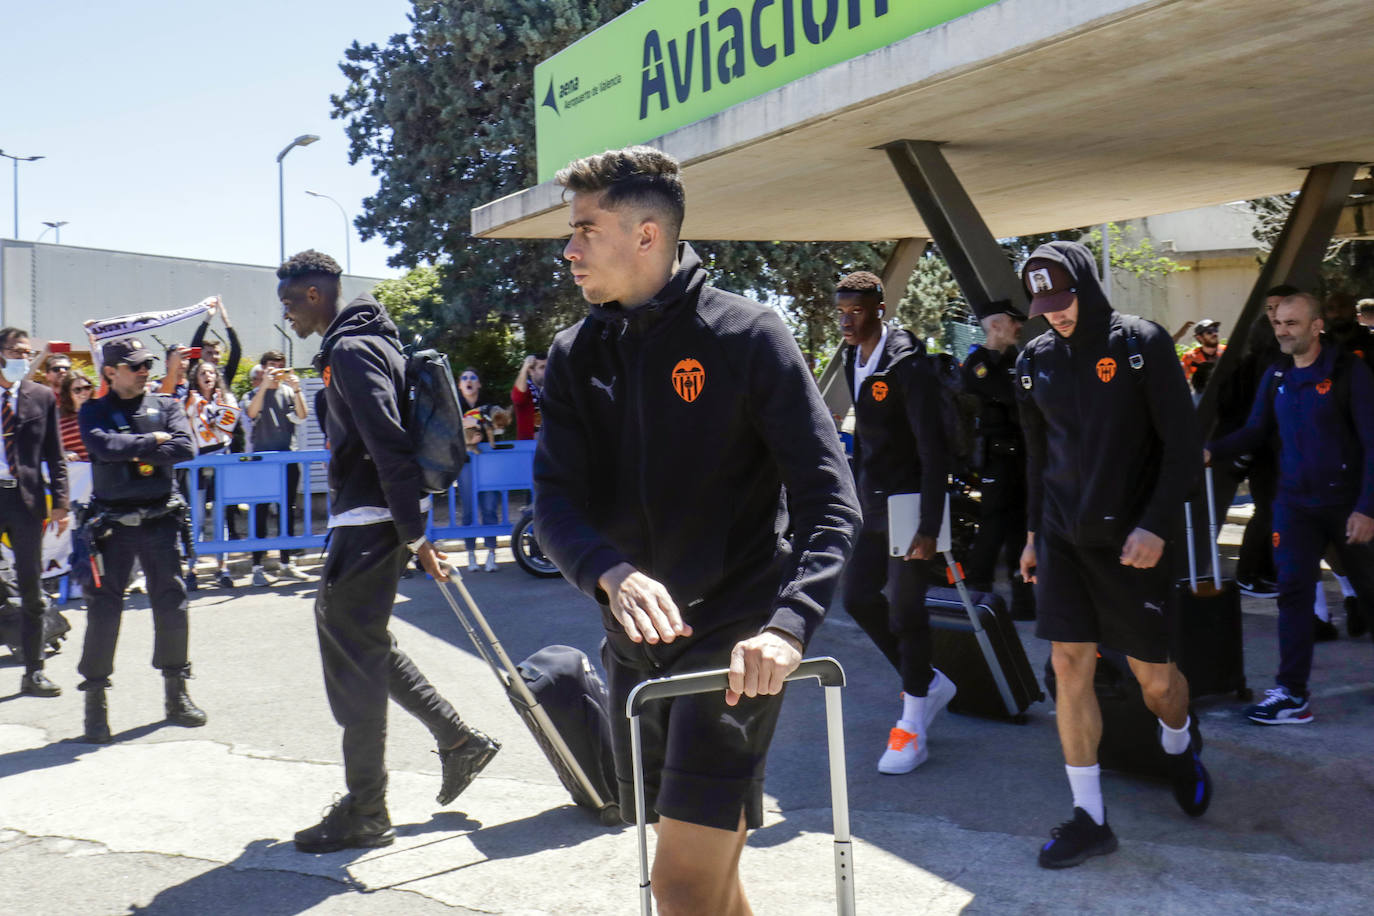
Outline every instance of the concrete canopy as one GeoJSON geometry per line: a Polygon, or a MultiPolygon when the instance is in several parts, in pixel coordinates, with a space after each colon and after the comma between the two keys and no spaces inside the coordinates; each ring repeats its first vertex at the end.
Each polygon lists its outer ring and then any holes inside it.
{"type": "MultiPolygon", "coordinates": [[[[1367,72],[1374,43],[1374,2],[1359,0],[1006,0],[780,88],[648,142],[683,161],[688,203],[685,238],[755,240],[877,240],[929,235],[880,145],[901,139],[936,140],[995,236],[1004,237],[1118,220],[1291,191],[1301,185],[1304,167],[1330,161],[1374,162],[1374,81],[1367,72]]],[[[552,238],[569,234],[561,189],[549,181],[472,210],[473,233],[481,237],[552,238]]]]}

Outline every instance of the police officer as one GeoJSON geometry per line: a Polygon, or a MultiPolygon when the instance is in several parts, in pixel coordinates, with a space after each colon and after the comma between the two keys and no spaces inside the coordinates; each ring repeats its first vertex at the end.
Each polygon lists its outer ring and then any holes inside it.
{"type": "Polygon", "coordinates": [[[1003,557],[1012,578],[1012,617],[1026,621],[1035,617],[1033,587],[1019,576],[1019,558],[1026,539],[1025,503],[1026,498],[1024,441],[1019,421],[1014,370],[1019,351],[1017,339],[1026,319],[1008,300],[1000,300],[975,309],[985,334],[985,342],[970,354],[961,367],[965,389],[978,399],[977,438],[973,463],[979,476],[980,504],[978,531],[969,554],[967,576],[972,588],[991,592],[999,554],[1003,557]]]}
{"type": "Polygon", "coordinates": [[[111,739],[106,702],[125,591],[135,557],[141,564],[147,579],[155,631],[153,665],[164,674],[167,722],[191,728],[206,724],[206,715],[189,699],[185,682],[190,675],[186,589],[180,574],[177,541],[181,514],[186,505],[173,485],[173,465],[194,458],[195,452],[185,414],[175,399],[146,393],[149,370],[156,358],[135,338],[108,342],[102,347],[102,374],[110,389],[107,394],[83,404],[79,414],[80,432],[92,462],[93,493],[85,524],[93,538],[97,583],[87,591],[88,624],[78,672],[85,678],[78,688],[86,692],[85,741],[104,744],[111,739]]]}

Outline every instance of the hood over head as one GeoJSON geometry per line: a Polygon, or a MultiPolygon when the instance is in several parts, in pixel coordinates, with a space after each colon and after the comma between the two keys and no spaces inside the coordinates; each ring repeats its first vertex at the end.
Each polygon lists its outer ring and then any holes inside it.
{"type": "Polygon", "coordinates": [[[314,367],[322,370],[328,361],[330,351],[341,338],[351,336],[378,336],[387,338],[401,351],[401,347],[398,330],[383,307],[370,294],[362,294],[338,312],[323,336],[323,343],[313,362],[314,367]]]}
{"type": "Polygon", "coordinates": [[[1094,256],[1086,247],[1077,242],[1056,240],[1037,247],[1022,269],[1022,279],[1028,292],[1032,295],[1030,317],[1065,309],[1077,298],[1079,306],[1079,321],[1105,318],[1113,310],[1100,284],[1094,256]]]}

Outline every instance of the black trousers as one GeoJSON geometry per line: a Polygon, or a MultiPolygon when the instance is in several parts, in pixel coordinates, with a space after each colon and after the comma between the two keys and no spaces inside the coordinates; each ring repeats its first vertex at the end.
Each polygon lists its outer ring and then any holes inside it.
{"type": "Polygon", "coordinates": [[[187,600],[177,547],[180,524],[179,516],[173,514],[132,526],[116,525],[112,533],[99,546],[104,569],[100,585],[85,592],[87,608],[87,629],[78,671],[85,679],[79,688],[107,687],[113,670],[115,650],[122,616],[124,592],[128,584],[135,559],[139,561],[146,577],[154,628],[154,647],[152,665],[166,673],[184,672],[188,666],[188,627],[187,600]]]}
{"type": "Polygon", "coordinates": [[[17,488],[0,489],[0,532],[7,536],[13,552],[13,565],[21,602],[21,637],[27,672],[42,670],[44,666],[43,635],[43,617],[47,603],[42,591],[42,538],[44,522],[34,517],[24,504],[17,488]]]}
{"type": "Polygon", "coordinates": [[[369,811],[384,807],[386,786],[385,747],[388,695],[427,726],[441,747],[453,746],[466,732],[455,710],[444,700],[397,645],[388,628],[400,575],[411,556],[390,521],[367,525],[338,527],[332,530],[315,610],[326,692],[335,720],[343,729],[342,747],[347,788],[359,810],[369,811]]]}
{"type": "MultiPolygon", "coordinates": [[[[286,474],[287,482],[288,510],[280,525],[280,534],[286,536],[295,536],[295,515],[298,503],[297,491],[301,475],[301,464],[287,464],[286,474]]],[[[271,508],[270,504],[259,504],[254,509],[255,537],[262,538],[267,536],[268,524],[271,508]]],[[[255,567],[261,565],[266,555],[266,551],[253,551],[252,562],[255,567]]],[[[290,550],[284,549],[279,552],[280,562],[285,563],[290,561],[292,554],[290,550]]]]}
{"type": "Polygon", "coordinates": [[[930,574],[927,562],[888,557],[888,521],[885,507],[877,511],[865,510],[863,525],[857,537],[853,552],[843,575],[844,607],[899,673],[904,691],[913,696],[926,696],[932,676],[929,615],[925,600],[930,574]]]}
{"type": "Polygon", "coordinates": [[[980,585],[992,585],[1000,555],[1010,571],[1018,569],[1020,556],[1026,542],[1026,488],[1024,459],[1018,456],[1009,460],[1000,456],[990,456],[981,476],[981,497],[978,530],[968,556],[967,580],[980,585]]]}

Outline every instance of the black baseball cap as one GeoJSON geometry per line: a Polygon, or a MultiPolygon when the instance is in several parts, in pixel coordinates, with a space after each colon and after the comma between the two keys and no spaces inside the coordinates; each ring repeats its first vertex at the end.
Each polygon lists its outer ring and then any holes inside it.
{"type": "Polygon", "coordinates": [[[973,308],[974,315],[979,321],[1000,314],[1006,314],[1019,321],[1026,321],[1026,315],[1013,305],[1012,301],[1008,299],[1002,299],[983,303],[974,303],[973,308]]]}
{"type": "Polygon", "coordinates": [[[102,362],[106,365],[112,365],[125,364],[131,366],[137,366],[155,361],[159,358],[146,349],[142,343],[136,338],[128,338],[107,342],[102,347],[102,362]]]}
{"type": "Polygon", "coordinates": [[[1060,311],[1069,307],[1077,296],[1077,289],[1074,279],[1064,267],[1056,261],[1040,258],[1033,258],[1026,263],[1022,271],[1022,278],[1026,288],[1032,297],[1029,316],[1033,317],[1047,313],[1060,311]]]}

